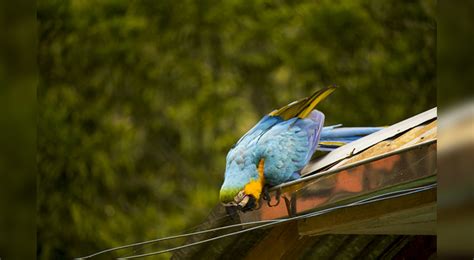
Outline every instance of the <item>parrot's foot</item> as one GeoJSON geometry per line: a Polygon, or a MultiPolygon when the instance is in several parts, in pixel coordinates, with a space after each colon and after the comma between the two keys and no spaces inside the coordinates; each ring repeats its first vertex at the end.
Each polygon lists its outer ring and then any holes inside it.
{"type": "Polygon", "coordinates": [[[271,199],[271,197],[269,193],[269,187],[268,185],[264,185],[263,188],[262,194],[263,196],[263,200],[268,201],[268,203],[271,199]]]}
{"type": "Polygon", "coordinates": [[[278,205],[280,201],[280,190],[277,190],[276,196],[276,200],[277,200],[276,204],[272,205],[271,202],[271,195],[269,193],[269,187],[268,185],[264,185],[262,193],[263,193],[263,200],[267,201],[267,205],[270,207],[273,207],[278,205]]]}

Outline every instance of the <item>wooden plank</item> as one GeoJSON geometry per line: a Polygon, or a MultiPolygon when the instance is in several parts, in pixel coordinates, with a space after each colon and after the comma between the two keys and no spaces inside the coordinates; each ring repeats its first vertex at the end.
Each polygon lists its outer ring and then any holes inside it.
{"type": "MultiPolygon", "coordinates": [[[[361,234],[368,235],[366,234],[381,235],[389,234],[396,235],[436,235],[436,221],[431,221],[429,222],[425,222],[405,224],[399,224],[383,226],[384,227],[362,229],[350,230],[350,234],[361,234]]],[[[337,230],[330,233],[339,234],[349,234],[349,230],[337,230]]]]}
{"type": "MultiPolygon", "coordinates": [[[[372,226],[377,229],[377,234],[399,234],[408,233],[409,226],[415,223],[428,223],[432,222],[436,215],[434,204],[436,201],[436,190],[429,190],[393,199],[376,202],[355,207],[346,208],[334,211],[327,214],[303,220],[298,221],[298,230],[300,235],[314,235],[336,233],[355,234],[364,230],[368,233],[372,226]],[[398,228],[396,232],[393,228],[398,228]],[[384,227],[388,228],[384,231],[384,227]]],[[[434,233],[435,229],[431,229],[423,233],[434,233]]]]}
{"type": "Polygon", "coordinates": [[[331,152],[315,162],[312,162],[305,167],[302,172],[303,176],[324,168],[334,163],[358,153],[378,143],[410,129],[437,117],[437,107],[424,112],[402,121],[384,129],[345,145],[331,152]]]}
{"type": "Polygon", "coordinates": [[[335,234],[390,234],[413,235],[436,235],[436,203],[432,203],[418,208],[410,209],[385,215],[378,218],[361,221],[355,228],[353,225],[349,224],[345,226],[343,225],[334,230],[329,231],[335,234]]]}
{"type": "Polygon", "coordinates": [[[346,159],[345,159],[331,167],[331,169],[340,167],[344,165],[370,158],[378,155],[383,154],[403,148],[414,145],[421,142],[436,138],[436,132],[437,120],[436,120],[425,125],[416,127],[408,131],[402,135],[392,140],[386,140],[379,143],[358,154],[346,159]]]}
{"type": "Polygon", "coordinates": [[[273,228],[267,236],[255,246],[251,250],[246,257],[246,259],[282,259],[286,255],[292,255],[297,259],[298,250],[292,250],[300,246],[304,246],[308,239],[308,237],[304,238],[301,238],[298,233],[297,222],[291,222],[289,223],[282,224],[273,228]]]}

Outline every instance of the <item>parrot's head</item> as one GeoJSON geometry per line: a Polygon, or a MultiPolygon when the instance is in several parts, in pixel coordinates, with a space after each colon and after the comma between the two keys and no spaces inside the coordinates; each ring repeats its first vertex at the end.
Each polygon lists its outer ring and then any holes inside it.
{"type": "MultiPolygon", "coordinates": [[[[240,190],[232,199],[225,199],[222,197],[226,197],[221,195],[221,200],[223,205],[227,207],[235,207],[245,212],[254,209],[257,205],[257,199],[254,195],[250,194],[246,194],[244,190],[240,190]]],[[[223,194],[222,191],[221,194],[223,194]]]]}
{"type": "MultiPolygon", "coordinates": [[[[245,212],[246,211],[251,210],[257,207],[257,203],[260,197],[264,183],[263,171],[261,172],[258,167],[254,166],[242,167],[234,167],[232,163],[226,170],[225,179],[220,191],[220,200],[223,205],[227,207],[236,207],[245,212]]],[[[263,159],[262,164],[260,168],[263,167],[263,159]]]]}

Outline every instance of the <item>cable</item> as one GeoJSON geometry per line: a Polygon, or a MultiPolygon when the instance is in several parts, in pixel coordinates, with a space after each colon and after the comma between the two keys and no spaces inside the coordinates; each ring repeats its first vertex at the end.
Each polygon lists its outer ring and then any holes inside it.
{"type": "MultiPolygon", "coordinates": [[[[186,235],[189,232],[193,231],[205,226],[209,226],[214,224],[221,220],[228,218],[230,218],[230,215],[224,215],[207,221],[194,226],[183,231],[186,235]]],[[[130,246],[135,248],[131,249],[134,250],[127,255],[130,255],[137,254],[139,251],[144,249],[147,245],[151,245],[153,243],[147,244],[146,244],[134,246],[130,246]]],[[[209,219],[213,211],[214,210],[210,210],[210,211],[207,215],[206,219],[209,219]]],[[[143,242],[148,242],[146,241],[145,241],[143,242]]]]}
{"type": "Polygon", "coordinates": [[[143,257],[165,253],[170,252],[200,244],[205,243],[212,241],[239,234],[251,231],[262,227],[274,225],[279,223],[311,217],[324,214],[338,209],[343,208],[366,204],[378,201],[407,195],[427,190],[435,187],[436,184],[426,186],[398,191],[393,192],[379,195],[359,201],[351,203],[346,205],[342,205],[298,216],[289,218],[283,219],[278,220],[272,223],[265,224],[255,227],[219,236],[196,242],[172,248],[150,253],[119,258],[117,259],[129,259],[143,257]],[[388,196],[393,193],[395,195],[388,196]]]}
{"type": "Polygon", "coordinates": [[[125,257],[119,258],[117,259],[129,259],[148,256],[160,254],[164,253],[178,250],[184,248],[208,242],[239,234],[254,230],[260,228],[276,224],[277,223],[284,222],[288,219],[280,219],[267,224],[263,224],[258,226],[230,233],[215,237],[192,243],[176,247],[155,252],[148,253],[144,254],[125,257]]]}
{"type": "Polygon", "coordinates": [[[279,221],[277,220],[261,220],[259,221],[255,221],[251,222],[234,224],[222,227],[215,228],[206,230],[183,234],[172,236],[150,240],[122,246],[112,248],[103,250],[93,254],[87,256],[75,258],[76,259],[86,259],[102,254],[113,251],[132,247],[155,243],[158,242],[163,241],[180,238],[196,235],[203,234],[215,231],[228,229],[230,228],[242,226],[247,225],[251,225],[263,223],[274,222],[279,221]]]}
{"type": "Polygon", "coordinates": [[[272,222],[243,230],[237,231],[203,240],[183,245],[168,249],[143,254],[124,257],[117,259],[130,259],[166,253],[193,246],[228,237],[251,231],[256,229],[278,224],[290,221],[295,220],[312,217],[324,214],[338,209],[361,205],[389,199],[416,193],[431,189],[437,186],[436,183],[428,185],[404,190],[400,191],[396,191],[384,194],[378,195],[358,201],[349,204],[337,206],[330,208],[310,213],[304,214],[299,216],[276,220],[272,222]]]}
{"type": "MultiPolygon", "coordinates": [[[[279,223],[282,221],[287,221],[297,219],[301,217],[307,215],[303,215],[295,217],[285,219],[269,220],[263,220],[244,223],[240,223],[212,229],[200,231],[178,235],[161,238],[156,239],[122,246],[112,248],[100,251],[96,253],[83,257],[75,258],[78,259],[86,259],[102,254],[109,252],[128,248],[133,247],[145,245],[168,240],[186,237],[190,236],[203,234],[216,231],[223,230],[231,228],[245,225],[249,225],[269,223],[279,223]]],[[[407,192],[413,190],[418,190],[422,191],[420,187],[416,188],[408,189],[400,191],[396,191],[379,195],[365,199],[345,205],[337,206],[315,212],[311,213],[308,213],[307,217],[317,216],[318,215],[341,208],[357,205],[366,201],[369,202],[374,199],[378,198],[382,198],[385,196],[389,196],[392,194],[407,192]]],[[[262,225],[253,228],[258,228],[266,225],[262,225]]],[[[180,249],[176,248],[175,250],[180,249]]]]}

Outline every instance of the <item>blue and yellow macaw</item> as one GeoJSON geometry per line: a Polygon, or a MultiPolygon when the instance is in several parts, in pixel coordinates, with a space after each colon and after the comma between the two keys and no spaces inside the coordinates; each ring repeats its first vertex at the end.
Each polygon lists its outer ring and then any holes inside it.
{"type": "Polygon", "coordinates": [[[244,211],[255,208],[264,188],[273,186],[300,178],[300,172],[309,161],[316,150],[320,141],[320,137],[326,139],[321,145],[321,151],[327,151],[375,131],[380,128],[356,128],[352,131],[334,126],[323,128],[324,120],[324,113],[314,109],[316,105],[332,93],[336,88],[332,86],[318,91],[309,97],[293,102],[265,116],[235,144],[227,154],[226,163],[225,179],[220,191],[220,200],[226,206],[237,207],[244,211]]]}

